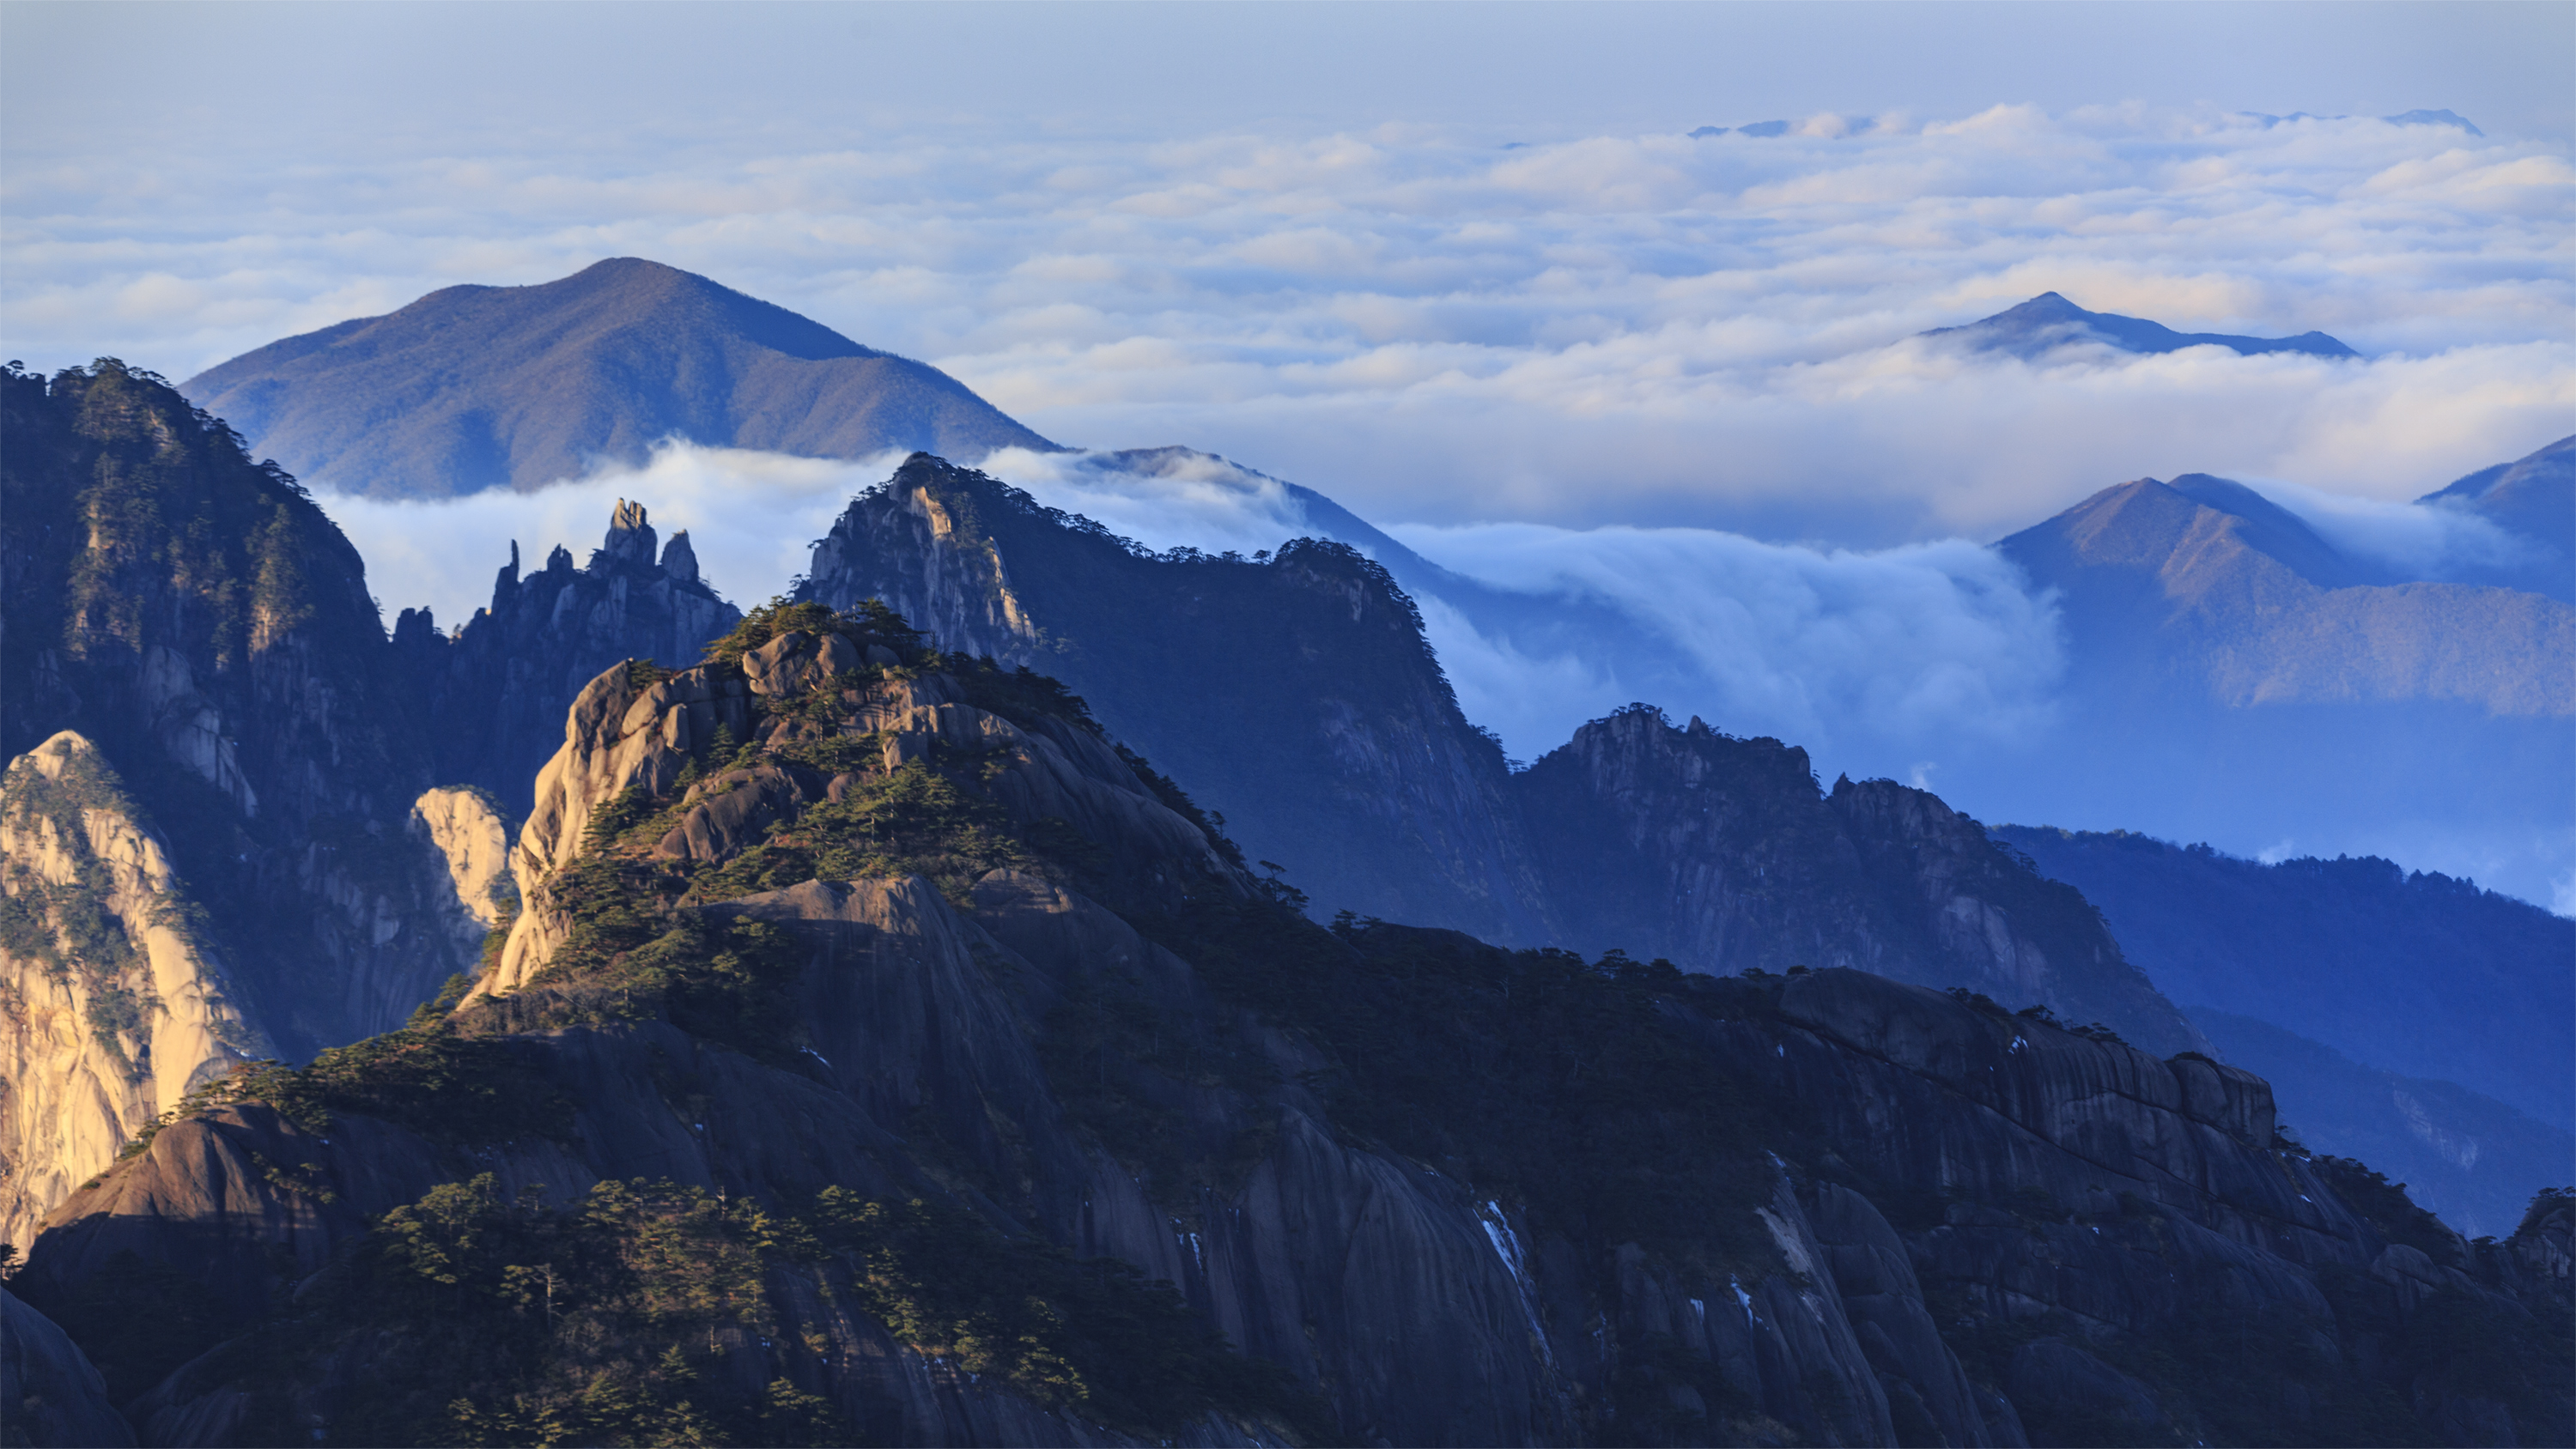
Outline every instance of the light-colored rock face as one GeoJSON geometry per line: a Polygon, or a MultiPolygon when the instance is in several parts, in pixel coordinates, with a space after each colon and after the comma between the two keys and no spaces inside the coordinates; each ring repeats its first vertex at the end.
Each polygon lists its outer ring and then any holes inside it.
{"type": "MultiPolygon", "coordinates": [[[[845,636],[791,631],[744,656],[742,676],[703,665],[638,690],[626,665],[611,668],[586,687],[568,715],[565,743],[539,778],[536,805],[509,860],[520,900],[532,905],[517,916],[497,967],[476,983],[475,998],[518,990],[550,960],[568,925],[543,903],[545,882],[581,854],[593,814],[631,786],[656,797],[681,793],[680,776],[718,735],[744,741],[811,726],[787,719],[763,725],[755,707],[822,686],[862,667],[864,656],[845,636]]],[[[1108,744],[1079,728],[1024,727],[967,703],[953,677],[933,675],[876,678],[841,693],[837,732],[881,740],[883,769],[925,757],[931,746],[990,759],[998,766],[989,786],[996,801],[1021,820],[1057,819],[1110,848],[1147,878],[1223,876],[1228,870],[1205,835],[1148,793],[1108,744]]],[[[717,859],[754,840],[770,821],[789,820],[827,788],[818,774],[802,785],[774,766],[702,779],[684,793],[696,805],[657,847],[666,858],[717,859]]]]}
{"type": "Polygon", "coordinates": [[[8,1174],[0,1183],[0,1238],[25,1246],[43,1214],[112,1162],[120,1147],[198,1084],[246,1060],[273,1054],[265,1037],[237,1001],[227,972],[189,922],[193,909],[159,839],[134,819],[110,766],[84,738],[65,731],[10,763],[0,785],[0,886],[8,896],[8,931],[0,946],[0,1152],[8,1174]]]}
{"type": "Polygon", "coordinates": [[[505,821],[481,793],[467,787],[440,787],[424,792],[415,803],[410,824],[446,861],[460,913],[486,931],[499,927],[516,909],[518,895],[509,870],[510,845],[505,821]]]}

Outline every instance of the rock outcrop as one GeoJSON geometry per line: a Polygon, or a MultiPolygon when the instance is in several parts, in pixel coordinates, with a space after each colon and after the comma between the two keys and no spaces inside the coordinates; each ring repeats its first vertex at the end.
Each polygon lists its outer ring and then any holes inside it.
{"type": "MultiPolygon", "coordinates": [[[[285,1426],[332,1440],[515,1411],[561,1363],[550,1292],[581,1202],[672,1203],[649,1257],[734,1242],[739,1315],[669,1307],[689,1328],[631,1394],[686,1372],[694,1403],[804,1404],[884,1443],[1138,1443],[1024,1378],[966,1374],[919,1315],[866,1309],[890,1281],[936,1302],[936,1271],[831,1249],[831,1192],[964,1215],[1003,1237],[1055,1245],[1083,1283],[1123,1260],[1243,1354],[1273,1364],[1322,1417],[1299,1431],[1231,1388],[1152,1433],[1191,1442],[2008,1444],[2430,1435],[2461,1443],[2544,1439],[2570,1423],[2566,1205],[2544,1203],[2506,1244],[2463,1244],[2355,1165],[2309,1159],[2278,1141],[2264,1083],[2189,1054],[2172,1059],[1856,970],[1722,978],[1484,946],[1452,933],[1363,924],[1322,932],[1235,864],[1182,798],[1114,752],[1044,680],[921,653],[895,623],[762,613],[708,663],[674,676],[620,665],[586,688],[514,857],[527,903],[502,966],[455,1015],[349,1059],[379,1063],[258,1085],[173,1125],[54,1213],[20,1282],[92,1350],[146,1443],[265,1443],[285,1426]],[[426,1347],[443,1313],[522,1344],[473,1381],[426,1347]],[[154,1340],[113,1328],[133,1304],[201,1304],[203,1328],[154,1340]],[[531,1247],[478,1268],[473,1232],[531,1247]],[[426,1291],[420,1315],[387,1317],[381,1304],[426,1291]],[[715,724],[745,744],[709,755],[715,724]]],[[[1955,824],[1903,800],[1824,808],[1912,851],[1949,849],[1955,824]]],[[[1050,1322],[1109,1332],[1072,1297],[1050,1322]]]]}
{"type": "Polygon", "coordinates": [[[0,938],[0,1216],[0,1239],[22,1249],[32,1242],[36,1223],[84,1180],[105,1169],[125,1144],[198,1085],[249,1059],[272,1054],[234,978],[202,929],[203,912],[172,873],[165,843],[140,820],[114,772],[86,740],[66,731],[11,763],[0,781],[0,902],[7,930],[0,938]]]}
{"type": "Polygon", "coordinates": [[[1264,559],[1148,552],[1080,517],[1042,508],[1017,488],[926,455],[914,455],[887,483],[855,500],[817,547],[801,597],[843,608],[879,598],[952,649],[1061,677],[1114,737],[1144,754],[1219,816],[1252,859],[1276,862],[1319,909],[1441,923],[1498,940],[1538,945],[1556,935],[1506,791],[1507,771],[1498,745],[1468,724],[1422,634],[1419,613],[1386,571],[1346,545],[1299,539],[1264,559]],[[1171,682],[1195,681],[1189,707],[1172,708],[1171,682]]]}
{"type": "Polygon", "coordinates": [[[0,575],[8,627],[0,637],[0,746],[17,755],[68,729],[89,739],[154,818],[168,861],[204,912],[199,927],[266,1015],[259,1025],[280,1049],[299,1055],[390,1028],[476,955],[447,925],[455,909],[444,863],[406,828],[415,800],[436,781],[427,765],[421,703],[388,646],[357,553],[290,476],[249,459],[236,435],[152,376],[108,360],[48,379],[13,370],[0,375],[0,575]]]}
{"type": "Polygon", "coordinates": [[[451,634],[441,634],[428,610],[403,609],[394,629],[394,651],[406,675],[424,682],[433,778],[481,787],[518,815],[530,808],[529,785],[562,741],[564,711],[600,671],[621,660],[638,657],[673,669],[695,663],[708,641],[729,632],[742,616],[698,578],[696,560],[683,531],[661,547],[643,504],[620,499],[601,547],[581,566],[560,546],[551,552],[543,568],[522,575],[517,544],[495,580],[492,602],[451,634]]]}

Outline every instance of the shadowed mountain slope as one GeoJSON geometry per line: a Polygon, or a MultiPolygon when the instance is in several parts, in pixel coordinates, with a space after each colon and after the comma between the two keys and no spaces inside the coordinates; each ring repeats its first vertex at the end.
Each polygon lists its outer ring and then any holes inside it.
{"type": "Polygon", "coordinates": [[[2244,355],[2284,352],[2334,358],[2357,357],[2357,353],[2333,337],[2316,331],[2285,338],[2262,338],[2235,335],[2179,333],[2154,321],[2089,311],[2052,291],[1973,323],[1927,331],[1921,336],[1946,338],[1979,351],[2000,351],[2031,360],[2059,346],[2084,343],[2101,344],[2130,353],[2165,353],[2196,346],[2218,345],[2244,355]]]}
{"type": "Polygon", "coordinates": [[[1118,754],[1055,682],[938,651],[887,611],[804,605],[758,610],[697,668],[614,667],[584,688],[514,856],[527,906],[483,991],[310,1068],[236,1074],[57,1210],[13,1284],[96,1366],[106,1396],[150,1444],[637,1442],[972,1444],[1963,1444],[2563,1442],[2570,1430],[2566,1201],[2545,1198],[2504,1242],[2466,1243],[2360,1164],[2312,1157],[2279,1140],[2265,1083],[2189,1053],[2167,1059],[1956,994],[1835,970],[1718,979],[1363,921],[1320,928],[1243,870],[1188,797],[1118,754]]]}
{"type": "Polygon", "coordinates": [[[502,487],[529,490],[609,463],[638,464],[662,437],[817,457],[857,457],[893,449],[929,448],[971,458],[1005,446],[1054,448],[933,367],[863,347],[817,323],[689,273],[641,259],[617,257],[555,282],[524,287],[458,286],[437,291],[389,315],[352,320],[272,344],[213,367],[180,385],[199,406],[227,417],[254,447],[324,488],[384,497],[443,497],[502,487]]]}
{"type": "Polygon", "coordinates": [[[1706,973],[1849,964],[1932,987],[1962,985],[2101,1022],[2160,1052],[2206,1044],[2128,965],[2081,898],[2033,875],[1928,793],[1884,782],[1821,791],[1802,752],[1769,740],[1737,741],[1669,726],[1648,708],[1593,722],[1532,770],[1512,773],[1496,744],[1461,716],[1410,599],[1385,570],[1342,544],[1296,539],[1270,559],[1148,552],[985,475],[919,455],[852,505],[816,549],[804,596],[845,609],[877,597],[967,650],[1063,677],[1107,727],[1213,809],[1254,858],[1277,862],[1317,909],[1467,931],[1515,945],[1627,950],[1706,973]],[[1173,680],[1189,681],[1188,703],[1174,707],[1173,680]]]}
{"type": "Polygon", "coordinates": [[[2256,1073],[2272,1083],[2282,1119],[2299,1141],[2315,1151],[2366,1161],[2407,1187],[2410,1197],[2466,1236],[2504,1236],[2518,1222],[2535,1193],[2576,1181],[2576,1136],[2453,1081],[2406,1076],[2354,1061],[2344,1053],[2256,1018],[2195,1006],[2188,1013],[2228,1063],[2256,1073]]]}
{"type": "Polygon", "coordinates": [[[2175,1001],[2269,1021],[2358,1060],[2406,1076],[2450,1079],[2566,1129],[2576,1123],[2576,921],[2439,874],[2408,873],[2384,859],[2297,859],[2269,865],[2126,833],[2090,833],[2008,826],[1993,832],[2098,906],[2133,960],[2175,1001]]]}

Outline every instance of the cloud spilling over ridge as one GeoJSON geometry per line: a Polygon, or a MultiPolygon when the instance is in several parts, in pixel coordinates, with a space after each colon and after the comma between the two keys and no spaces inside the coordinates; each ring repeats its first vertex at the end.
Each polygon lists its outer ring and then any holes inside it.
{"type": "Polygon", "coordinates": [[[1991,548],[1955,539],[1868,553],[1778,545],[1713,530],[1608,528],[1580,532],[1531,523],[1449,527],[1398,525],[1388,531],[1424,556],[1476,579],[1523,593],[1601,600],[1635,625],[1632,638],[1599,638],[1579,654],[1529,659],[1507,644],[1459,633],[1468,621],[1445,608],[1433,633],[1471,716],[1502,733],[1510,749],[1536,754],[1562,741],[1575,725],[1633,697],[1647,665],[1686,696],[1651,700],[1679,714],[1699,713],[1731,734],[1765,734],[1820,747],[1970,737],[2003,742],[2034,734],[2052,719],[2051,697],[2063,667],[2054,606],[2030,593],[2020,572],[1991,548]]]}
{"type": "Polygon", "coordinates": [[[107,350],[178,375],[286,333],[392,307],[445,283],[545,281],[612,253],[651,255],[801,311],[866,343],[936,362],[1048,435],[1103,448],[1181,441],[1320,488],[1374,518],[1706,527],[1872,548],[1945,536],[1996,537],[2119,479],[2193,471],[2278,479],[2349,496],[2400,500],[2559,436],[2576,395],[2576,289],[2565,264],[2576,171],[2550,143],[2358,118],[2263,125],[2215,108],[1998,106],[1969,116],[1806,115],[1784,136],[1538,135],[1512,151],[1469,129],[1227,130],[1181,139],[968,134],[929,120],[856,146],[753,131],[571,166],[502,137],[457,137],[465,152],[366,164],[230,154],[140,175],[68,134],[11,176],[12,268],[0,280],[7,351],[51,367],[107,350]],[[2185,329],[2281,336],[2319,328],[2363,350],[2366,362],[2191,351],[2141,359],[2081,348],[2037,366],[1907,342],[2044,292],[2185,329]]]}
{"type": "Polygon", "coordinates": [[[2305,521],[2331,544],[2350,556],[2391,568],[2404,578],[2438,580],[2521,566],[2534,560],[2535,546],[2483,516],[2461,509],[2356,497],[2274,480],[2241,480],[2305,521]]]}

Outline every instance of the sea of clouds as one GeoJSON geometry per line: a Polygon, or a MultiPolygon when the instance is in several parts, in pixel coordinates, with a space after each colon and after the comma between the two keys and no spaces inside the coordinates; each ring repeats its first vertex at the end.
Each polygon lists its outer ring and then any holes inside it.
{"type": "Polygon", "coordinates": [[[1302,134],[1228,131],[1188,139],[906,134],[802,146],[765,132],[659,153],[567,158],[518,148],[341,164],[249,154],[206,168],[20,164],[7,179],[12,265],[0,278],[9,350],[46,366],[110,351],[178,378],[279,336],[394,308],[442,284],[546,281],[610,254],[648,255],[819,318],[862,342],[937,363],[1049,436],[1096,449],[1184,442],[1327,491],[1372,518],[1436,524],[1687,525],[1862,548],[2010,531],[2116,480],[2191,471],[2271,478],[2350,497],[2400,500],[2549,441],[2576,415],[2576,297],[2569,266],[2576,179],[2561,145],[2363,118],[2270,124],[2214,107],[1997,107],[1964,116],[1806,115],[1786,135],[1686,137],[1686,114],[1667,133],[1572,136],[1505,149],[1491,135],[1415,124],[1302,134]],[[2144,358],[2080,351],[2034,365],[1906,340],[2046,292],[2193,331],[2336,334],[2366,361],[2194,351],[2144,358]]]}
{"type": "MultiPolygon", "coordinates": [[[[682,145],[567,130],[542,147],[498,124],[368,148],[223,146],[213,131],[147,155],[20,127],[1,184],[11,265],[0,272],[0,349],[46,367],[111,353],[179,378],[278,337],[393,309],[440,285],[539,283],[615,254],[664,260],[811,316],[864,343],[936,363],[1047,436],[1092,450],[1185,444],[1324,492],[1435,562],[1501,589],[1589,598],[1627,620],[1639,652],[1530,650],[1433,594],[1424,612],[1467,708],[1525,758],[1638,692],[1741,733],[1774,733],[1938,784],[1942,740],[2043,730],[2061,661],[2048,611],[1984,545],[2120,480],[2201,470],[2255,482],[2342,545],[2420,575],[2494,558],[2511,542],[2403,501],[2562,436],[2576,417],[2576,176],[2563,141],[2358,118],[2268,121],[2216,103],[1789,114],[1785,135],[1683,134],[1768,117],[1694,109],[1660,130],[1518,135],[1486,123],[1250,123],[1083,132],[932,115],[864,129],[709,125],[682,145]],[[2190,331],[2335,334],[2363,355],[2346,361],[2201,348],[2145,358],[2080,346],[2028,361],[1917,338],[2047,292],[2190,331]],[[1648,644],[1678,662],[1641,684],[1648,644]]],[[[639,469],[430,507],[324,496],[364,549],[386,609],[427,602],[451,625],[482,601],[508,545],[594,547],[614,497],[642,497],[665,532],[686,526],[715,585],[745,603],[782,589],[845,500],[892,461],[814,462],[676,445],[639,469]]],[[[1153,547],[1262,548],[1306,527],[1285,490],[1228,472],[1124,474],[1075,455],[1008,455],[995,471],[1153,547]]]]}

